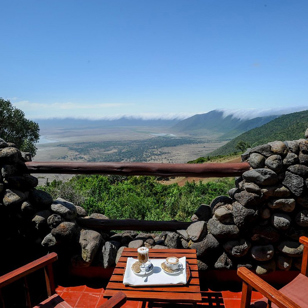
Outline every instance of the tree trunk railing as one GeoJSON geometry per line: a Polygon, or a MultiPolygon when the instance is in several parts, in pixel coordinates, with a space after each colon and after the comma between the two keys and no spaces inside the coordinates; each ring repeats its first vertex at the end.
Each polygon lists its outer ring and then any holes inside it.
{"type": "MultiPolygon", "coordinates": [[[[100,162],[96,163],[74,162],[27,162],[26,164],[30,173],[35,174],[89,174],[122,175],[126,176],[139,175],[168,177],[173,176],[177,177],[181,176],[188,177],[206,178],[213,177],[234,177],[239,176],[244,172],[250,169],[249,163],[216,163],[194,164],[175,164],[153,163],[114,162],[100,162]]],[[[104,219],[84,218],[78,218],[78,223],[83,227],[104,230],[128,230],[151,231],[173,231],[187,228],[192,222],[166,221],[149,221],[129,219],[119,220],[104,219]]]]}

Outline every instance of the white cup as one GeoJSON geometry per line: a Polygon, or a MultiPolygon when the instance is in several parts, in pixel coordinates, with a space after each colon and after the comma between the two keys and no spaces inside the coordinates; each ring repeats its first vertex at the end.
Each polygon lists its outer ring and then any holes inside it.
{"type": "Polygon", "coordinates": [[[165,264],[169,269],[173,270],[173,271],[178,269],[180,265],[179,260],[177,257],[174,257],[170,256],[172,257],[167,257],[165,263],[165,264]]]}

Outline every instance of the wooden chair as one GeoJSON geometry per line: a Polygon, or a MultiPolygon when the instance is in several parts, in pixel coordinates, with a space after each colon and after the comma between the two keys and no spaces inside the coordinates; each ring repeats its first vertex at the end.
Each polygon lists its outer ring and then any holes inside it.
{"type": "MultiPolygon", "coordinates": [[[[56,261],[58,258],[56,253],[51,253],[38,259],[21,267],[6,274],[0,277],[0,307],[5,308],[5,305],[1,290],[4,287],[18,280],[23,278],[24,282],[26,302],[26,307],[30,308],[32,307],[31,302],[27,279],[28,275],[40,269],[44,269],[47,292],[48,298],[33,308],[72,308],[69,304],[64,301],[55,291],[54,275],[53,274],[52,263],[56,261]]],[[[123,292],[119,292],[98,308],[108,308],[115,307],[113,308],[121,307],[126,301],[126,297],[123,292]]]]}
{"type": "Polygon", "coordinates": [[[241,308],[256,307],[256,308],[271,307],[296,308],[303,308],[308,307],[308,279],[307,275],[308,263],[308,237],[300,237],[299,242],[303,244],[304,248],[301,267],[301,271],[299,275],[288,284],[279,290],[276,289],[270,285],[261,278],[246,268],[242,267],[238,269],[237,274],[243,281],[242,291],[241,308]],[[251,294],[253,288],[264,295],[264,299],[258,301],[251,305],[251,294]]]}

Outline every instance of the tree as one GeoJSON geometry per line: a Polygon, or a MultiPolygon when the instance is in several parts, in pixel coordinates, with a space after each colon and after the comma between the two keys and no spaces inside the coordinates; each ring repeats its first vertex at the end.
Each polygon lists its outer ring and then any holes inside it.
{"type": "Polygon", "coordinates": [[[35,145],[39,139],[39,125],[31,120],[26,119],[23,111],[14,107],[9,100],[5,100],[0,97],[0,137],[8,142],[13,142],[20,150],[24,151],[29,152],[34,156],[37,149],[35,145]]]}
{"type": "Polygon", "coordinates": [[[242,152],[243,152],[248,148],[251,146],[246,142],[245,142],[242,140],[241,140],[237,143],[236,148],[236,149],[242,152]]]}

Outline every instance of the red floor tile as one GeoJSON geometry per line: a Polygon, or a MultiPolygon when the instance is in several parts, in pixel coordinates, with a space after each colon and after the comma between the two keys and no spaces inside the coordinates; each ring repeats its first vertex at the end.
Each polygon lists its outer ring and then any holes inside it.
{"type": "Polygon", "coordinates": [[[79,292],[72,292],[64,291],[61,296],[67,303],[73,307],[75,307],[76,303],[78,302],[80,297],[83,294],[79,292]]]}
{"type": "Polygon", "coordinates": [[[82,293],[78,301],[75,305],[74,308],[84,308],[95,307],[97,304],[100,298],[100,295],[96,293],[82,293]]]}
{"type": "Polygon", "coordinates": [[[84,292],[96,294],[103,294],[104,292],[104,288],[93,288],[86,286],[85,290],[84,291],[84,292]]]}

